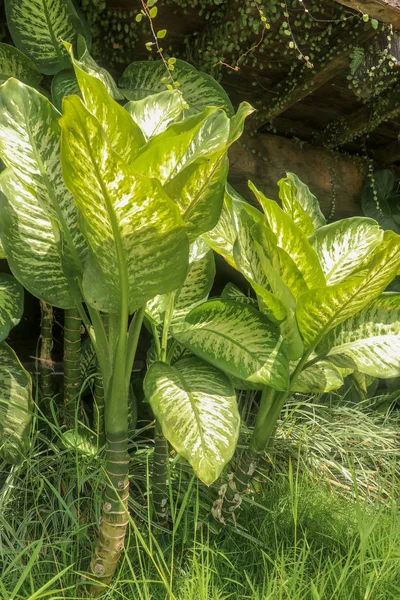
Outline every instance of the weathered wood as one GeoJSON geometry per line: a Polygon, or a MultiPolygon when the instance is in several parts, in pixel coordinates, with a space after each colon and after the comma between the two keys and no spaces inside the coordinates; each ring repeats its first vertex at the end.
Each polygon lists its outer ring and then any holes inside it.
{"type": "Polygon", "coordinates": [[[320,201],[323,212],[328,218],[332,208],[332,202],[336,201],[335,219],[362,214],[360,200],[367,167],[360,161],[334,153],[328,150],[305,143],[301,143],[279,136],[259,133],[253,138],[245,137],[243,141],[246,148],[239,142],[232,147],[230,154],[230,183],[247,199],[254,202],[254,198],[247,185],[248,180],[252,181],[268,196],[274,199],[278,199],[278,190],[277,183],[288,171],[297,174],[310,188],[320,201]]]}
{"type": "MultiPolygon", "coordinates": [[[[259,110],[254,121],[256,128],[261,127],[275,118],[334,78],[341,74],[348,69],[351,61],[350,52],[350,47],[344,44],[336,49],[331,49],[329,53],[323,53],[324,57],[320,63],[315,63],[313,68],[301,67],[272,89],[274,99],[269,105],[259,110]]],[[[371,27],[367,28],[360,26],[359,30],[355,27],[351,38],[352,42],[351,48],[354,44],[363,44],[377,34],[371,27]]],[[[350,32],[343,34],[347,37],[350,32]]]]}
{"type": "Polygon", "coordinates": [[[334,0],[339,4],[344,5],[378,20],[385,23],[391,24],[400,30],[400,0],[334,0]]]}
{"type": "Polygon", "coordinates": [[[317,138],[317,142],[333,148],[343,145],[373,131],[383,122],[394,118],[400,114],[400,82],[377,98],[375,98],[364,107],[352,113],[348,118],[344,117],[334,121],[327,126],[317,138]]]}

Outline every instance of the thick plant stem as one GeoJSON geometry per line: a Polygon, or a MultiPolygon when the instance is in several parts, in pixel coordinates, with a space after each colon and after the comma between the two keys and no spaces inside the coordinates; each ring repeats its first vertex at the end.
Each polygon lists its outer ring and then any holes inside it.
{"type": "Polygon", "coordinates": [[[40,299],[41,317],[40,346],[39,369],[39,379],[41,392],[43,397],[46,398],[52,397],[54,393],[52,374],[53,370],[52,365],[53,365],[51,356],[53,345],[53,339],[52,330],[54,318],[53,307],[40,299]]]}
{"type": "Polygon", "coordinates": [[[227,484],[220,487],[218,500],[214,504],[211,512],[215,519],[224,524],[231,519],[235,520],[235,513],[240,507],[242,500],[242,495],[246,492],[256,470],[262,454],[255,452],[247,447],[243,452],[235,471],[231,476],[227,484]]]}
{"type": "Polygon", "coordinates": [[[163,435],[160,427],[157,422],[155,431],[152,482],[152,494],[154,511],[157,522],[164,527],[168,525],[169,509],[168,511],[169,502],[167,482],[168,478],[168,463],[169,449],[167,440],[163,435]]]}
{"type": "Polygon", "coordinates": [[[144,313],[144,308],[138,310],[127,333],[127,310],[122,311],[120,329],[113,362],[110,366],[111,371],[102,371],[103,379],[106,385],[105,402],[106,462],[105,468],[106,484],[98,541],[91,561],[89,571],[101,585],[94,584],[90,590],[91,596],[98,596],[105,591],[105,587],[112,579],[117,567],[123,548],[129,520],[128,506],[129,496],[128,412],[128,395],[130,375],[132,368],[131,361],[135,355],[144,313]]]}
{"type": "MultiPolygon", "coordinates": [[[[234,518],[235,511],[239,509],[242,499],[242,495],[246,492],[251,481],[260,459],[262,451],[255,444],[250,444],[250,446],[244,450],[234,473],[232,473],[228,483],[220,487],[218,500],[213,504],[212,513],[215,518],[222,523],[226,523],[227,518],[234,518]]],[[[276,392],[270,388],[264,388],[262,393],[260,407],[258,412],[252,440],[253,441],[261,424],[265,423],[273,409],[276,392]]]]}
{"type": "Polygon", "coordinates": [[[104,420],[105,398],[103,379],[100,373],[95,375],[94,383],[93,402],[94,428],[97,435],[97,441],[99,449],[104,446],[105,442],[105,425],[104,420]]]}
{"type": "Polygon", "coordinates": [[[64,312],[64,395],[65,423],[69,429],[74,426],[78,406],[77,405],[81,383],[81,319],[77,309],[66,309],[64,312]]]}
{"type": "Polygon", "coordinates": [[[99,536],[96,548],[90,566],[90,571],[102,585],[93,585],[90,590],[91,596],[97,596],[105,591],[104,585],[108,584],[112,579],[118,564],[123,549],[129,518],[128,514],[129,484],[128,476],[129,470],[129,463],[127,431],[123,431],[118,435],[107,434],[106,463],[106,472],[107,478],[103,504],[99,536]]]}

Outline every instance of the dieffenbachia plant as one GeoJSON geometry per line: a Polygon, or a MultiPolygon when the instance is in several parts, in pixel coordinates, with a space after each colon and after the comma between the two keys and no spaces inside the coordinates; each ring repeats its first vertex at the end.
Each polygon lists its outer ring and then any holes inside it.
{"type": "Polygon", "coordinates": [[[279,182],[281,205],[266,198],[253,184],[249,184],[263,210],[258,210],[244,201],[228,186],[223,210],[218,226],[202,236],[212,248],[243,274],[253,288],[257,305],[230,290],[221,299],[208,301],[197,306],[186,315],[173,337],[195,355],[228,374],[237,388],[262,389],[261,402],[251,440],[239,463],[234,476],[221,490],[221,496],[214,509],[214,515],[222,521],[240,504],[240,495],[247,487],[262,455],[274,434],[281,409],[289,395],[294,392],[308,393],[329,391],[341,387],[344,373],[353,371],[372,376],[392,378],[400,375],[400,294],[383,292],[399,271],[400,259],[400,237],[392,232],[382,230],[374,220],[361,216],[326,224],[317,200],[295,175],[289,174],[279,182]]]}
{"type": "Polygon", "coordinates": [[[17,325],[22,317],[24,293],[22,286],[9,274],[0,274],[0,459],[12,464],[17,464],[22,461],[29,446],[30,438],[30,426],[33,408],[31,379],[29,374],[23,367],[11,347],[4,341],[13,327],[17,325]]]}
{"type": "MultiPolygon", "coordinates": [[[[64,98],[62,116],[42,94],[12,78],[0,87],[0,154],[7,167],[0,177],[2,195],[1,210],[1,237],[10,267],[14,275],[31,293],[55,306],[78,309],[94,347],[105,387],[106,473],[107,483],[103,504],[99,539],[90,567],[91,575],[105,585],[111,580],[123,548],[128,519],[128,393],[131,373],[146,303],[158,295],[172,294],[183,286],[188,272],[190,244],[217,224],[223,203],[223,194],[227,173],[227,149],[241,134],[245,118],[253,110],[245,103],[231,119],[222,109],[213,106],[180,121],[162,123],[164,113],[168,119],[171,103],[180,107],[180,115],[186,106],[178,90],[162,92],[147,103],[129,104],[126,110],[112,98],[99,77],[78,60],[72,60],[82,99],[74,95],[64,98]],[[157,122],[157,134],[151,137],[148,128],[152,122],[157,122]],[[149,118],[149,111],[154,111],[154,118],[149,118]]],[[[198,369],[208,369],[219,388],[222,403],[230,384],[225,375],[201,362],[198,369]]],[[[159,391],[164,389],[165,378],[153,376],[152,381],[159,391]]],[[[195,380],[192,395],[204,393],[195,380]]],[[[157,361],[152,372],[169,366],[157,361]]],[[[94,594],[104,589],[103,585],[94,585],[94,594]]],[[[194,371],[192,363],[184,376],[194,371]]],[[[204,383],[204,374],[197,379],[204,383]]]]}

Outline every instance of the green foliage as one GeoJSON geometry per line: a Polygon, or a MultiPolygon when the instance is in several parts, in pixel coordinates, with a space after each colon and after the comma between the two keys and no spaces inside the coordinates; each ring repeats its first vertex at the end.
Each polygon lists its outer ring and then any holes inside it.
{"type": "Polygon", "coordinates": [[[69,61],[67,53],[62,44],[62,40],[72,43],[76,45],[78,34],[82,34],[90,42],[90,33],[86,25],[76,11],[71,0],[18,0],[5,0],[5,6],[8,26],[14,43],[18,49],[25,53],[36,65],[41,73],[52,75],[61,70],[69,67],[69,61]]]}
{"type": "MultiPolygon", "coordinates": [[[[211,76],[198,70],[188,63],[182,60],[177,60],[174,64],[173,79],[179,82],[179,88],[185,101],[189,107],[188,115],[200,112],[207,106],[217,106],[223,108],[229,116],[233,116],[233,107],[225,91],[211,76]]],[[[139,100],[155,93],[165,90],[165,84],[163,80],[166,74],[164,64],[160,61],[155,62],[139,61],[133,63],[127,67],[122,76],[119,84],[127,100],[139,100]]],[[[169,78],[164,81],[169,84],[169,78]]]]}
{"type": "Polygon", "coordinates": [[[374,173],[371,180],[366,185],[362,194],[362,207],[365,215],[376,220],[383,229],[390,230],[400,234],[400,186],[393,173],[389,170],[383,170],[374,173]]]}

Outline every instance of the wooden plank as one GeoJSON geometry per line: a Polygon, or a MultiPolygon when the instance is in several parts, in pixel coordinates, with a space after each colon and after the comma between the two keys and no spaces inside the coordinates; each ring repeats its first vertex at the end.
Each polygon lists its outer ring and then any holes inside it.
{"type": "Polygon", "coordinates": [[[320,201],[322,210],[327,217],[331,214],[332,200],[336,199],[335,219],[353,216],[362,213],[360,202],[361,194],[367,172],[367,166],[360,161],[305,143],[301,143],[276,135],[259,133],[253,137],[246,136],[232,147],[230,154],[230,183],[248,200],[254,202],[254,198],[247,185],[249,179],[255,183],[267,196],[274,199],[278,199],[278,190],[277,183],[288,171],[297,174],[310,188],[320,201]]]}
{"type": "Polygon", "coordinates": [[[348,34],[352,40],[352,46],[341,45],[337,48],[331,48],[328,56],[325,50],[320,63],[315,63],[313,68],[301,67],[273,88],[272,94],[275,99],[266,107],[260,109],[253,120],[253,125],[258,129],[275,118],[334,78],[341,74],[348,69],[351,61],[350,50],[355,44],[362,45],[376,35],[375,31],[370,25],[366,28],[364,23],[354,27],[352,32],[342,32],[346,40],[348,34]]]}
{"type": "Polygon", "coordinates": [[[400,0],[334,0],[338,3],[346,6],[364,14],[367,14],[371,17],[388,24],[392,24],[395,28],[400,29],[400,0]]]}
{"type": "Polygon", "coordinates": [[[374,99],[364,107],[354,112],[347,118],[341,118],[332,122],[321,132],[316,141],[329,147],[334,148],[343,145],[352,141],[375,130],[382,122],[390,120],[400,114],[400,82],[384,93],[380,95],[378,99],[374,99]]]}

